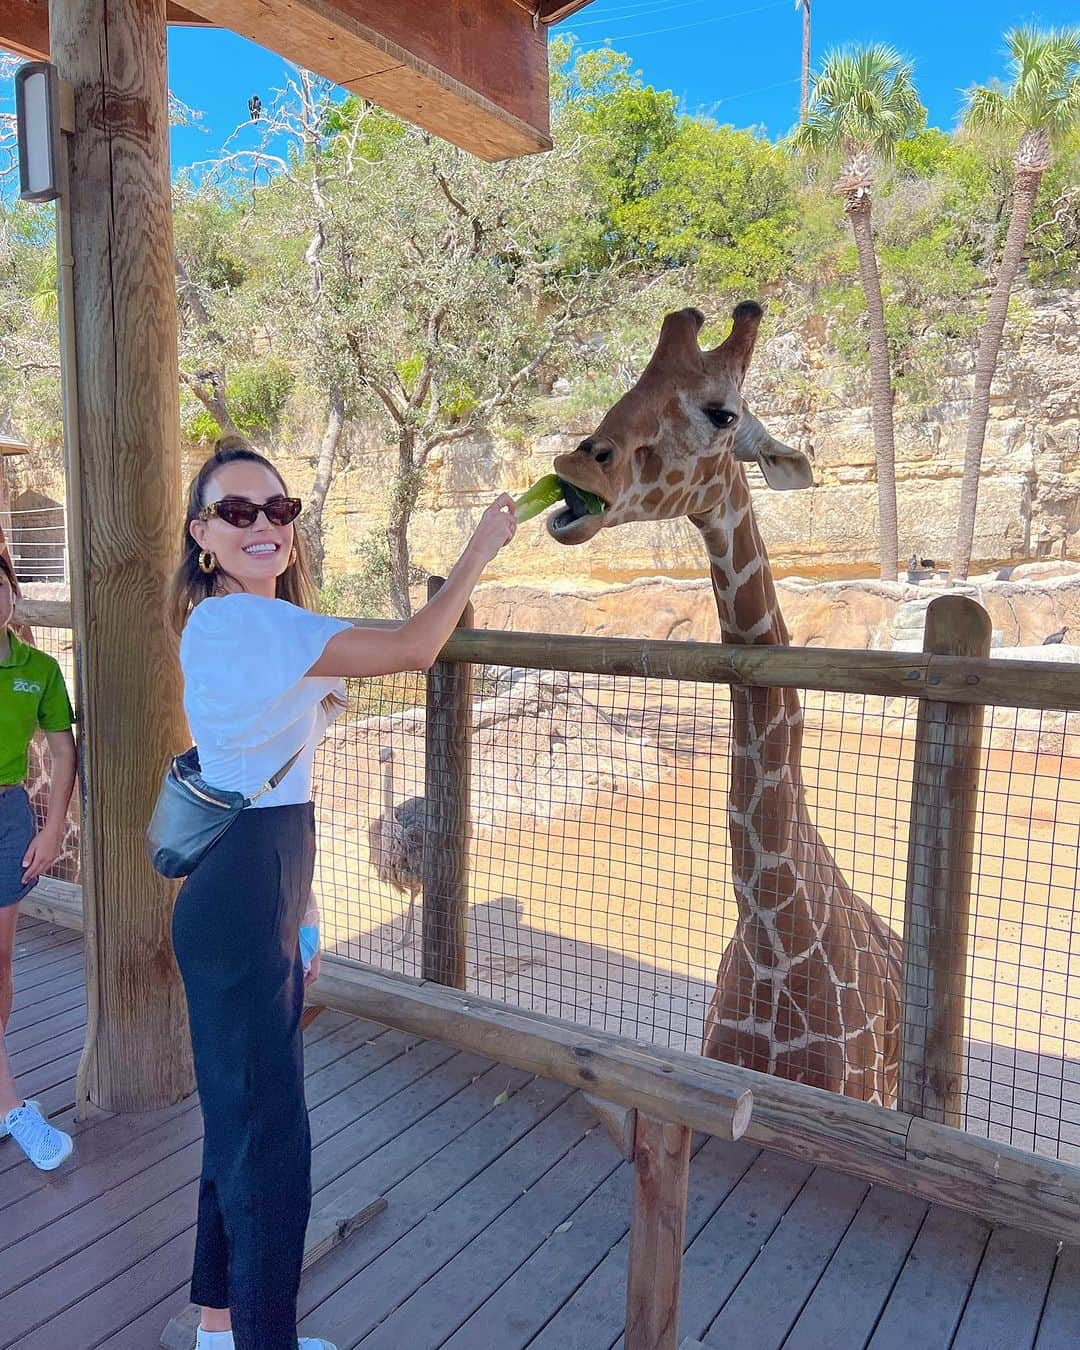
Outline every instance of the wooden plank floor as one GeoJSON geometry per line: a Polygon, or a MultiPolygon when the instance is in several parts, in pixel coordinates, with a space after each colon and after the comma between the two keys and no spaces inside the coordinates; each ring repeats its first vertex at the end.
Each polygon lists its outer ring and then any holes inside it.
{"type": "MultiPolygon", "coordinates": [[[[306,1062],[316,1202],[345,1206],[384,1193],[389,1208],[306,1274],[301,1291],[302,1330],[328,1337],[343,1350],[607,1350],[621,1343],[631,1176],[579,1095],[557,1084],[373,1024],[325,1011],[306,1032],[306,1062]]],[[[711,1140],[697,1142],[691,1172],[681,1335],[702,1345],[750,1350],[995,1350],[1063,1350],[1080,1344],[1080,1250],[1001,1228],[778,1155],[711,1140]]],[[[76,1158],[56,1174],[37,1173],[9,1140],[0,1144],[0,1346],[28,1350],[154,1350],[166,1321],[186,1303],[202,1126],[194,1099],[145,1116],[97,1115],[75,1126],[72,1119],[74,1078],[85,1022],[79,937],[45,922],[25,920],[18,929],[16,1004],[7,1040],[22,1092],[39,1098],[76,1138],[76,1158]]]]}

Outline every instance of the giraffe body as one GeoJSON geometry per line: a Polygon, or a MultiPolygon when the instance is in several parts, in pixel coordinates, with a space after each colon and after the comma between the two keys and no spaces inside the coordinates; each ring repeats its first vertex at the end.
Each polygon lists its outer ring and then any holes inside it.
{"type": "MultiPolygon", "coordinates": [[[[902,953],[898,937],[847,883],[810,816],[800,768],[804,717],[795,689],[737,688],[732,689],[731,771],[728,822],[738,923],[721,960],[705,1026],[705,1055],[875,1102],[893,1105],[897,1091],[902,953]]],[[[770,485],[783,488],[808,486],[811,474],[805,456],[774,441],[742,404],[741,389],[762,313],[758,305],[739,305],[730,337],[711,353],[698,347],[701,313],[686,309],[666,317],[655,353],[637,384],[605,416],[594,434],[554,464],[559,477],[606,502],[602,516],[585,515],[568,496],[568,507],[549,520],[549,532],[562,543],[581,543],[603,528],[638,520],[689,517],[705,541],[724,643],[786,644],[790,639],[779,608],[766,552],[754,519],[744,461],[756,460],[770,485]]]]}

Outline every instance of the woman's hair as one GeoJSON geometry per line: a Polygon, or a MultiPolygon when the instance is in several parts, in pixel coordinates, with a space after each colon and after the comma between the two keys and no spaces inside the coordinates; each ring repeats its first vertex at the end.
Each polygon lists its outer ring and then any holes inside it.
{"type": "MultiPolygon", "coordinates": [[[[205,498],[206,486],[213,475],[225,465],[238,462],[254,463],[265,467],[278,479],[284,495],[288,495],[287,488],[279,472],[270,461],[253,450],[237,435],[224,436],[216,442],[214,452],[204,463],[190,484],[181,542],[181,560],[169,585],[167,604],[168,617],[174,630],[180,634],[192,609],[204,599],[219,591],[222,573],[219,568],[208,574],[199,568],[200,547],[188,529],[206,504],[205,498]]],[[[303,540],[299,530],[294,530],[295,558],[277,579],[276,596],[307,609],[315,608],[315,590],[307,564],[303,540]]]]}
{"type": "MultiPolygon", "coordinates": [[[[11,593],[17,599],[23,594],[19,589],[19,578],[15,574],[15,568],[11,561],[11,556],[5,547],[0,547],[0,570],[11,584],[11,593]]],[[[12,616],[12,626],[15,626],[15,616],[12,616]]]]}
{"type": "Polygon", "coordinates": [[[21,592],[12,561],[6,547],[0,547],[0,570],[9,582],[13,595],[17,599],[21,596],[21,592]]]}

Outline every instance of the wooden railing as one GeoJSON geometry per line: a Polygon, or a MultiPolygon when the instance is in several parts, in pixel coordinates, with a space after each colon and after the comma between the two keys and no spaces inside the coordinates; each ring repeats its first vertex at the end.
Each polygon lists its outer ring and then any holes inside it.
{"type": "MultiPolygon", "coordinates": [[[[946,596],[932,603],[923,653],[869,652],[567,637],[464,629],[453,635],[429,675],[425,777],[429,823],[425,872],[423,979],[417,980],[326,954],[315,996],[320,1003],[584,1088],[636,1170],[628,1295],[627,1350],[674,1350],[690,1133],[695,1130],[757,1144],[1054,1238],[1080,1242],[1080,1167],[971,1135],[958,1126],[973,812],[979,773],[983,706],[1080,711],[1080,668],[988,658],[989,628],[983,610],[963,596],[946,596]],[[464,992],[467,875],[469,726],[468,667],[479,664],[918,699],[905,920],[904,1019],[900,1109],[894,1110],[670,1049],[651,1046],[464,992]]],[[[32,623],[62,626],[63,606],[23,605],[23,614],[32,623]]],[[[64,923],[64,905],[43,894],[46,916],[64,923]]]]}

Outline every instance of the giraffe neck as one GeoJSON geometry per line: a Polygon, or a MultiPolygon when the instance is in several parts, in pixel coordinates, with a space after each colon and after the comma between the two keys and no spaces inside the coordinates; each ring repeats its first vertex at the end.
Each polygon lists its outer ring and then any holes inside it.
{"type": "Polygon", "coordinates": [[[756,524],[745,472],[740,465],[733,465],[731,485],[721,506],[711,512],[690,518],[702,535],[710,562],[711,578],[719,615],[722,641],[726,643],[788,645],[789,636],[778,602],[766,550],[756,524]]]}
{"type": "MultiPolygon", "coordinates": [[[[745,921],[788,907],[800,888],[797,855],[805,814],[800,765],[803,711],[794,689],[732,686],[731,768],[728,821],[732,847],[733,881],[741,917],[745,921]]],[[[704,538],[724,643],[786,645],[790,638],[778,604],[767,555],[753,516],[749,489],[742,466],[734,466],[732,483],[722,505],[712,512],[692,519],[704,538]]],[[[801,930],[807,915],[794,920],[801,930]]]]}

